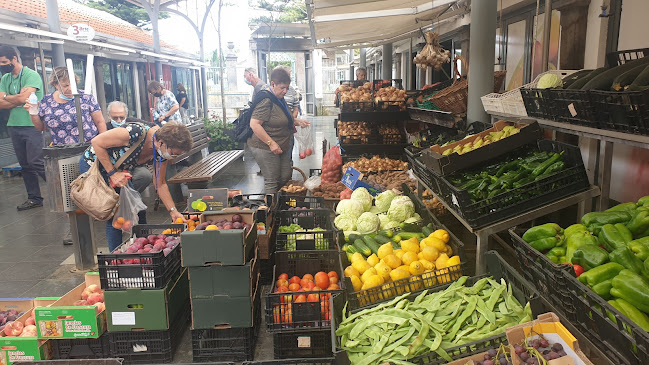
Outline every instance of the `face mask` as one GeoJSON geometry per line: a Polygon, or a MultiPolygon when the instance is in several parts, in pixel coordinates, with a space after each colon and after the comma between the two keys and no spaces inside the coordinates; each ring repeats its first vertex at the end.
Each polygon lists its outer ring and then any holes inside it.
{"type": "Polygon", "coordinates": [[[0,66],[0,70],[3,74],[8,73],[14,72],[13,71],[15,67],[13,63],[11,63],[9,64],[0,66]]]}
{"type": "Polygon", "coordinates": [[[151,94],[156,97],[161,97],[163,94],[161,92],[158,92],[151,94]]]}
{"type": "Polygon", "coordinates": [[[248,85],[252,85],[252,84],[248,79],[244,79],[245,83],[248,85]]]}
{"type": "Polygon", "coordinates": [[[125,122],[121,122],[121,123],[117,121],[113,120],[111,120],[111,122],[112,126],[116,128],[121,127],[124,123],[125,122]]]}
{"type": "MultiPolygon", "coordinates": [[[[160,148],[158,149],[158,153],[163,159],[168,160],[172,159],[172,158],[171,154],[170,154],[167,149],[165,152],[162,152],[160,148]]],[[[161,144],[162,146],[162,143],[161,144]]]]}
{"type": "Polygon", "coordinates": [[[75,100],[74,99],[73,97],[69,97],[65,95],[64,94],[61,90],[60,93],[59,97],[64,100],[69,101],[75,100]]]}

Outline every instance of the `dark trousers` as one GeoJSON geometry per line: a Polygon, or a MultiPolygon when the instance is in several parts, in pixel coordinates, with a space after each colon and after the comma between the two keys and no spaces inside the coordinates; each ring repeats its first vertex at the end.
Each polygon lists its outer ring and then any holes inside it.
{"type": "Polygon", "coordinates": [[[39,176],[45,180],[46,179],[44,166],[43,149],[43,134],[34,127],[14,127],[10,126],[8,129],[17,158],[22,169],[21,173],[22,175],[29,199],[36,203],[42,203],[43,199],[40,189],[38,178],[39,176]]]}

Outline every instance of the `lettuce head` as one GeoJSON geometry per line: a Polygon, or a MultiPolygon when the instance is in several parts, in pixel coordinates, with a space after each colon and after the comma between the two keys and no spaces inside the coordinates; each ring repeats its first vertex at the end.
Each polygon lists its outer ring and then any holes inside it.
{"type": "Polygon", "coordinates": [[[415,210],[414,205],[410,198],[406,196],[398,196],[391,201],[390,206],[387,213],[388,217],[391,221],[402,222],[411,217],[415,214],[415,210]]]}
{"type": "Polygon", "coordinates": [[[397,196],[394,192],[393,190],[388,190],[383,192],[376,196],[374,205],[379,209],[379,212],[387,212],[393,199],[397,196]]]}
{"type": "Polygon", "coordinates": [[[354,200],[350,199],[346,199],[339,202],[336,207],[336,214],[347,214],[353,217],[355,221],[364,211],[365,211],[361,202],[354,200]]]}
{"type": "Polygon", "coordinates": [[[369,234],[377,232],[379,228],[380,222],[379,217],[375,214],[369,212],[365,212],[360,216],[356,222],[356,230],[362,234],[369,234]]]}
{"type": "Polygon", "coordinates": [[[352,231],[356,230],[356,217],[353,216],[345,213],[346,214],[341,214],[336,217],[334,221],[334,224],[337,229],[345,231],[352,231]]]}
{"type": "Polygon", "coordinates": [[[366,188],[362,187],[355,189],[353,193],[351,195],[351,200],[357,201],[361,203],[363,208],[363,212],[368,212],[372,206],[373,197],[372,196],[368,191],[366,188]]]}

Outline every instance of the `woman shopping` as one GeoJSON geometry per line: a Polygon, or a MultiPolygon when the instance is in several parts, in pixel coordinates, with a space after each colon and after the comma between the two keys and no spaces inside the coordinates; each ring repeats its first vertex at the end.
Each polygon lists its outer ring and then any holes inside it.
{"type": "MultiPolygon", "coordinates": [[[[283,98],[288,91],[291,80],[288,72],[283,67],[279,66],[272,71],[270,78],[270,90],[263,90],[259,92],[264,94],[263,100],[259,101],[255,107],[251,117],[250,124],[253,134],[247,142],[264,178],[265,193],[274,195],[292,176],[292,158],[293,136],[296,125],[305,128],[311,124],[306,120],[294,119],[283,98]]],[[[258,98],[262,98],[261,94],[258,98]]]]}
{"type": "Polygon", "coordinates": [[[147,90],[154,98],[154,108],[151,109],[151,114],[155,123],[160,126],[165,124],[168,122],[182,123],[181,113],[179,112],[180,106],[174,94],[170,91],[165,89],[161,83],[156,81],[150,81],[147,85],[147,90]]]}
{"type": "MultiPolygon", "coordinates": [[[[176,157],[192,149],[193,142],[189,131],[186,126],[176,123],[168,123],[161,127],[157,126],[151,127],[142,122],[127,122],[124,126],[112,129],[94,138],[91,145],[83,154],[79,164],[80,173],[84,173],[98,160],[100,164],[100,171],[105,180],[119,192],[120,188],[130,184],[131,171],[136,167],[154,163],[154,184],[160,198],[174,221],[182,216],[176,209],[166,182],[166,175],[167,161],[176,157]],[[133,147],[133,152],[125,160],[121,166],[114,166],[114,164],[133,147]]],[[[106,224],[106,234],[109,248],[111,252],[122,243],[122,231],[114,228],[110,219],[106,224]]]]}

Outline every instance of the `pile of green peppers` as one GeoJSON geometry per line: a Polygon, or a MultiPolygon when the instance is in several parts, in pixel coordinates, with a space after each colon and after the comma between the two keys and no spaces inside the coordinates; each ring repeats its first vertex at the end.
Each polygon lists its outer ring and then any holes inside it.
{"type": "Polygon", "coordinates": [[[596,294],[605,299],[615,308],[644,330],[649,332],[649,196],[645,196],[636,202],[622,203],[603,212],[594,212],[583,215],[580,224],[575,224],[564,229],[553,223],[533,227],[523,234],[523,239],[536,249],[544,253],[554,264],[567,263],[574,265],[579,280],[593,290],[596,294]]]}

